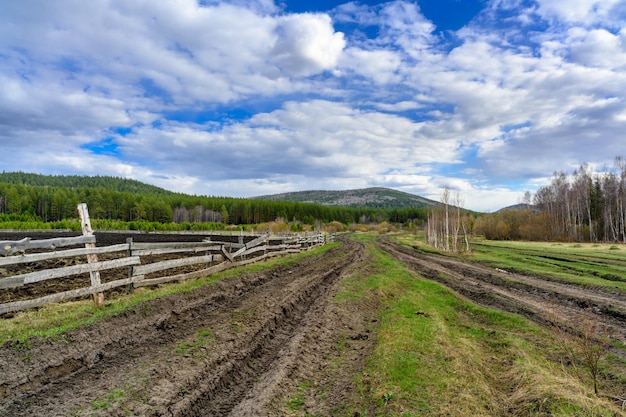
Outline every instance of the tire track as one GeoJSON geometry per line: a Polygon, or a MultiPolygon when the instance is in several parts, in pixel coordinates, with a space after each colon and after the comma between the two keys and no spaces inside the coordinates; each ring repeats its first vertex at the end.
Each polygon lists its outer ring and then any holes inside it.
{"type": "Polygon", "coordinates": [[[379,246],[425,277],[441,282],[477,303],[481,305],[524,315],[542,324],[551,324],[556,315],[574,332],[579,328],[581,317],[589,317],[601,324],[611,338],[624,342],[626,338],[626,301],[622,296],[579,286],[564,284],[535,277],[501,271],[449,257],[427,254],[400,246],[386,239],[379,239],[379,246]]]}
{"type": "Polygon", "coordinates": [[[212,286],[206,286],[189,294],[178,295],[143,303],[132,312],[66,335],[60,341],[36,340],[24,352],[7,345],[0,349],[0,364],[6,372],[0,378],[0,414],[15,416],[88,415],[167,415],[174,416],[227,415],[254,385],[256,380],[273,366],[281,347],[288,345],[308,312],[327,296],[328,290],[341,276],[343,272],[359,261],[362,245],[344,240],[344,245],[321,255],[304,259],[295,264],[241,277],[235,277],[212,286]],[[206,340],[198,342],[199,334],[208,335],[206,340]]]}

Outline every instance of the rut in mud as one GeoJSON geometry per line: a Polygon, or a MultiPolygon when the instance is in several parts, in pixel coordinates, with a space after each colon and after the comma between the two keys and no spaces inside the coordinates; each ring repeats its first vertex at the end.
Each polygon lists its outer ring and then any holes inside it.
{"type": "Polygon", "coordinates": [[[598,323],[610,338],[626,343],[626,301],[623,296],[605,289],[582,287],[536,277],[507,272],[445,256],[429,254],[395,244],[388,239],[379,239],[378,242],[382,248],[423,276],[442,283],[481,305],[523,315],[543,324],[551,324],[557,316],[561,325],[568,326],[572,332],[578,331],[582,318],[590,319],[598,323]]]}
{"type": "Polygon", "coordinates": [[[277,411],[285,401],[284,395],[299,381],[324,386],[328,395],[305,408],[314,412],[328,414],[350,395],[352,377],[361,365],[373,340],[369,333],[377,305],[345,309],[330,301],[342,278],[358,270],[366,254],[362,245],[345,239],[343,245],[285,267],[277,267],[261,272],[231,278],[195,291],[140,304],[135,310],[81,330],[70,332],[56,340],[34,340],[26,346],[15,344],[0,348],[0,415],[25,416],[81,415],[212,416],[280,415],[277,411]],[[339,376],[328,361],[335,355],[339,338],[350,340],[349,349],[341,353],[350,363],[339,376]]]}

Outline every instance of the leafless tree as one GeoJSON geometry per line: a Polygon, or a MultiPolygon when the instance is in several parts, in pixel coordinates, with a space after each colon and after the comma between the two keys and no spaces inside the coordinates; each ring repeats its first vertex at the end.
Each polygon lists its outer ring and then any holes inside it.
{"type": "Polygon", "coordinates": [[[427,243],[436,248],[446,251],[459,251],[460,232],[463,231],[463,237],[465,245],[463,250],[469,251],[469,243],[468,234],[470,230],[469,223],[469,216],[463,213],[461,209],[463,204],[463,200],[459,191],[455,191],[454,201],[451,201],[451,193],[449,188],[445,187],[441,194],[440,203],[437,208],[433,209],[429,212],[426,228],[426,235],[427,243]]]}

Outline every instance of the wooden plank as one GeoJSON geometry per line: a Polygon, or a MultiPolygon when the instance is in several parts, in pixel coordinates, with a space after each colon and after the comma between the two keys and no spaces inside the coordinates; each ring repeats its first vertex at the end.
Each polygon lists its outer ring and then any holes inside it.
{"type": "Polygon", "coordinates": [[[239,248],[243,246],[243,244],[235,242],[229,242],[210,240],[206,240],[206,239],[202,241],[206,244],[209,243],[216,244],[222,246],[232,247],[239,248]]]}
{"type": "Polygon", "coordinates": [[[231,262],[233,262],[233,258],[231,254],[227,251],[225,246],[222,246],[222,252],[227,259],[231,262]]]}
{"type": "Polygon", "coordinates": [[[287,245],[283,244],[279,244],[281,245],[267,245],[267,249],[270,250],[281,250],[287,248],[287,245]]]}
{"type": "Polygon", "coordinates": [[[216,245],[212,245],[210,246],[200,246],[189,248],[164,248],[144,249],[140,249],[132,250],[132,255],[141,256],[159,255],[177,253],[194,252],[194,253],[210,251],[220,251],[222,246],[216,245]]]}
{"type": "Polygon", "coordinates": [[[69,237],[55,238],[40,240],[32,240],[28,237],[18,241],[0,241],[0,255],[6,256],[32,249],[54,249],[61,247],[90,243],[95,243],[96,239],[95,236],[79,236],[75,237],[69,237]]]}
{"type": "Polygon", "coordinates": [[[0,279],[0,289],[6,288],[10,288],[51,279],[60,278],[90,272],[104,270],[127,266],[140,264],[140,257],[127,257],[118,259],[88,264],[83,264],[53,269],[28,273],[0,279]]]}
{"type": "Polygon", "coordinates": [[[138,267],[133,268],[133,274],[140,275],[144,275],[150,273],[173,268],[177,267],[193,265],[203,263],[210,263],[214,261],[214,255],[203,255],[194,257],[170,260],[157,262],[149,264],[137,266],[138,267]]]}
{"type": "Polygon", "coordinates": [[[25,250],[26,246],[30,241],[30,237],[26,237],[18,241],[0,241],[0,254],[4,255],[4,256],[13,254],[20,251],[22,252],[25,250]]]}
{"type": "Polygon", "coordinates": [[[62,258],[67,258],[92,254],[105,254],[123,251],[128,249],[128,244],[119,244],[105,247],[71,249],[44,253],[28,254],[16,255],[0,258],[0,266],[12,265],[16,264],[36,262],[62,258]]]}
{"type": "Polygon", "coordinates": [[[265,246],[258,246],[245,251],[245,252],[242,253],[242,256],[246,256],[256,252],[263,251],[267,250],[267,246],[263,245],[265,246]]]}
{"type": "Polygon", "coordinates": [[[131,250],[162,249],[166,248],[177,249],[187,249],[196,247],[219,246],[223,246],[240,248],[240,247],[244,246],[236,243],[224,242],[215,242],[213,241],[209,242],[203,241],[205,242],[132,242],[131,250]]]}
{"type": "Polygon", "coordinates": [[[133,280],[129,278],[105,283],[95,287],[92,286],[79,289],[62,292],[30,300],[19,301],[2,304],[0,304],[0,314],[19,311],[42,306],[51,303],[59,302],[91,294],[105,291],[114,288],[130,284],[133,280]]]}
{"type": "MultiPolygon", "coordinates": [[[[81,224],[83,236],[93,236],[88,209],[86,203],[79,203],[77,207],[81,224]]],[[[101,284],[100,274],[98,270],[89,271],[92,287],[95,287],[101,284]]],[[[96,307],[101,307],[104,303],[104,295],[101,291],[97,293],[93,293],[93,300],[96,307]]],[[[97,263],[98,259],[96,254],[88,254],[87,259],[88,263],[97,263]]],[[[95,248],[95,241],[92,243],[86,243],[84,248],[95,248]]]]}
{"type": "Polygon", "coordinates": [[[5,289],[19,287],[23,285],[24,285],[24,278],[21,276],[15,276],[11,277],[5,278],[0,279],[0,289],[5,289]]]}
{"type": "Polygon", "coordinates": [[[143,279],[135,281],[134,282],[135,287],[144,286],[156,285],[174,281],[178,281],[195,278],[201,278],[212,274],[218,272],[234,267],[235,265],[229,262],[223,262],[200,271],[196,271],[188,273],[165,277],[156,278],[150,279],[143,279]]]}
{"type": "Polygon", "coordinates": [[[286,250],[282,251],[268,252],[267,255],[268,257],[272,257],[281,256],[287,254],[287,251],[286,250]]]}
{"type": "Polygon", "coordinates": [[[249,259],[235,262],[234,261],[233,266],[241,266],[257,262],[263,260],[267,258],[267,255],[263,255],[253,258],[249,259]]]}
{"type": "Polygon", "coordinates": [[[259,245],[264,242],[268,239],[269,235],[265,234],[243,245],[244,246],[231,255],[234,258],[243,254],[246,250],[254,247],[259,245]]]}

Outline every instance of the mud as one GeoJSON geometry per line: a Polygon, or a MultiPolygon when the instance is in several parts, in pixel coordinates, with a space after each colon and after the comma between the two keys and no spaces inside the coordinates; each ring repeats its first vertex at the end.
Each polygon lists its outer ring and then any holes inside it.
{"type": "MultiPolygon", "coordinates": [[[[233,416],[361,415],[349,408],[356,391],[355,376],[361,372],[376,340],[377,316],[380,307],[374,291],[358,301],[336,301],[335,296],[346,278],[357,279],[368,276],[372,263],[362,245],[344,237],[341,245],[322,254],[259,272],[235,276],[185,294],[178,294],[139,304],[132,310],[85,328],[68,332],[54,339],[33,338],[25,344],[10,342],[0,348],[0,416],[233,416]]],[[[521,314],[541,323],[548,323],[556,310],[573,330],[582,314],[593,314],[615,340],[626,340],[626,301],[610,291],[583,288],[493,269],[448,257],[431,255],[397,245],[382,237],[377,244],[423,276],[440,282],[479,304],[521,314]]],[[[372,416],[385,410],[370,410],[372,416]]]]}
{"type": "Polygon", "coordinates": [[[322,255],[307,258],[291,265],[231,278],[188,294],[176,295],[138,305],[135,310],[81,330],[69,332],[56,340],[33,339],[25,346],[12,342],[0,348],[0,415],[15,416],[97,415],[118,416],[132,415],[153,416],[244,416],[283,415],[292,395],[305,387],[316,387],[309,397],[317,399],[301,405],[301,411],[329,415],[353,392],[353,376],[363,365],[363,360],[374,340],[372,329],[377,309],[376,300],[368,299],[355,303],[335,303],[332,299],[344,277],[358,272],[365,254],[362,245],[346,240],[343,245],[322,255]]]}

